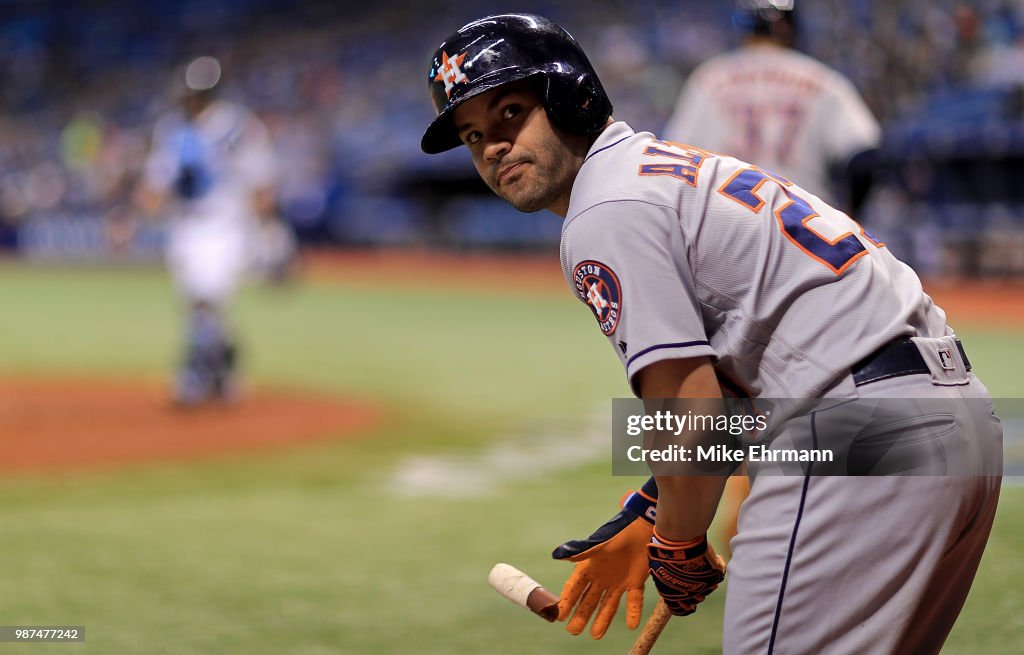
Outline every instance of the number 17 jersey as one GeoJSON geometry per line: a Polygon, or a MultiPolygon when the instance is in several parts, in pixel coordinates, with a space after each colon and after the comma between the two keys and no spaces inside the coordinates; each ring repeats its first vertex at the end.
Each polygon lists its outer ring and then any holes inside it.
{"type": "Polygon", "coordinates": [[[565,277],[576,297],[590,308],[620,360],[635,394],[637,372],[658,360],[710,356],[719,374],[748,395],[775,398],[807,398],[823,396],[839,384],[849,384],[850,367],[893,339],[903,336],[939,337],[951,334],[943,313],[924,292],[916,274],[852,219],[787,179],[734,158],[682,144],[667,142],[618,122],[607,127],[592,146],[576,178],[562,232],[561,261],[565,277]]]}

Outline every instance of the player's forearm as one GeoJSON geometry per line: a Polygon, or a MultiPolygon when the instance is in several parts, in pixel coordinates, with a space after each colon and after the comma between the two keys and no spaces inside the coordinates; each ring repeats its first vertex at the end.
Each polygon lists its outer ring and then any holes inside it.
{"type": "Polygon", "coordinates": [[[844,174],[847,186],[848,200],[848,212],[856,219],[867,198],[868,194],[877,175],[881,157],[877,148],[871,148],[854,155],[847,164],[844,174]]]}
{"type": "Polygon", "coordinates": [[[656,476],[658,495],[657,517],[655,526],[658,533],[667,539],[675,541],[686,541],[704,535],[710,527],[723,491],[727,477],[723,476],[686,476],[666,477],[656,476]]]}
{"type": "Polygon", "coordinates": [[[276,205],[276,196],[274,190],[269,187],[259,187],[252,192],[250,200],[252,208],[257,217],[264,219],[271,218],[275,215],[276,205]]]}
{"type": "MultiPolygon", "coordinates": [[[[658,501],[656,527],[658,533],[668,539],[684,541],[704,534],[710,526],[727,479],[727,472],[717,475],[700,475],[678,476],[660,475],[654,470],[658,501]]],[[[693,409],[698,414],[715,414],[722,411],[718,381],[708,358],[700,358],[662,361],[649,366],[640,372],[641,395],[646,399],[662,399],[661,404],[679,415],[693,409]],[[664,399],[681,398],[678,405],[664,399]]],[[[676,436],[671,434],[652,436],[654,443],[675,443],[681,439],[691,445],[697,442],[708,444],[716,438],[715,434],[694,433],[689,435],[676,436]]]]}
{"type": "Polygon", "coordinates": [[[149,186],[143,185],[138,187],[133,195],[132,202],[135,208],[145,216],[152,216],[158,213],[164,204],[166,193],[149,186]]]}

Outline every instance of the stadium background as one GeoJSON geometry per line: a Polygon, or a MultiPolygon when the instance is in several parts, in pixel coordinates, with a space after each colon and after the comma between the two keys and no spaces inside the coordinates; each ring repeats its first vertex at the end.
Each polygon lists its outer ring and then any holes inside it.
{"type": "MultiPolygon", "coordinates": [[[[516,563],[556,589],[569,568],[546,558],[551,546],[594,528],[631,480],[609,478],[606,452],[608,399],[628,393],[621,374],[587,313],[570,300],[556,264],[559,221],[548,214],[520,215],[487,195],[462,151],[427,159],[417,145],[430,113],[423,77],[428,56],[448,31],[479,15],[513,9],[541,12],[568,26],[592,57],[616,105],[615,116],[637,127],[660,129],[688,71],[702,59],[731,46],[730,2],[393,2],[361,5],[250,0],[158,2],[0,2],[0,550],[4,556],[0,625],[85,624],[88,652],[419,653],[624,652],[632,636],[619,627],[601,643],[573,638],[514,609],[485,587],[486,570],[498,559],[516,563]],[[170,102],[170,76],[184,59],[214,53],[224,64],[226,94],[245,102],[269,123],[283,164],[278,206],[304,244],[300,276],[286,288],[248,287],[236,304],[250,394],[239,407],[181,417],[162,405],[168,376],[181,347],[174,295],[159,263],[163,228],[148,223],[127,246],[116,239],[156,115],[170,102]]],[[[826,1],[801,3],[801,47],[851,77],[885,126],[883,175],[860,219],[918,270],[963,337],[978,371],[1009,407],[1021,396],[1024,250],[1024,8],[1019,2],[826,1]]],[[[1024,641],[1021,488],[1008,485],[988,554],[947,652],[1001,653],[1024,641]]],[[[660,648],[715,653],[722,594],[694,617],[671,625],[660,648]]],[[[56,653],[69,646],[2,646],[2,650],[56,653]]],[[[1019,441],[1009,441],[1010,462],[1021,461],[1019,441]]]]}

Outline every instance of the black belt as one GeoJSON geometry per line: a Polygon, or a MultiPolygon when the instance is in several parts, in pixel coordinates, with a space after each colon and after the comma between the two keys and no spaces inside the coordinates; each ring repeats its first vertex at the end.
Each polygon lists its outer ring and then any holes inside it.
{"type": "MultiPolygon", "coordinates": [[[[926,362],[915,344],[908,338],[902,338],[893,341],[856,363],[851,369],[855,385],[859,386],[884,379],[915,374],[925,374],[930,372],[926,362]]],[[[964,362],[967,371],[971,371],[971,365],[966,355],[961,342],[956,339],[956,346],[964,362]]]]}

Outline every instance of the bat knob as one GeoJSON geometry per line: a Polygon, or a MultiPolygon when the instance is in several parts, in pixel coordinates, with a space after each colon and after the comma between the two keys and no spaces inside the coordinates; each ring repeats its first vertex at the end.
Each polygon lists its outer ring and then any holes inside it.
{"type": "Polygon", "coordinates": [[[526,574],[509,564],[499,563],[494,566],[489,575],[489,582],[493,588],[510,601],[533,612],[550,622],[556,621],[558,614],[558,598],[545,589],[538,583],[526,574]]]}

